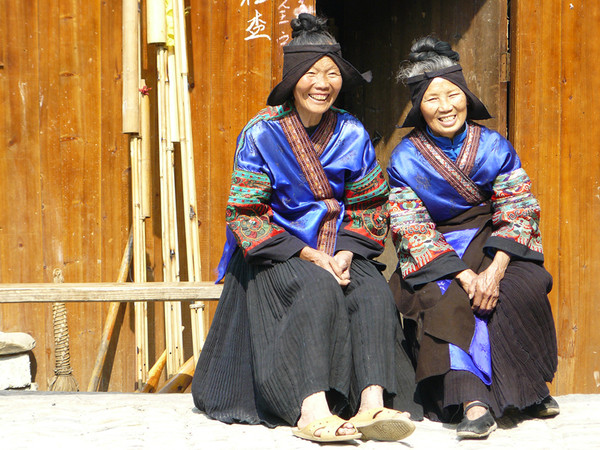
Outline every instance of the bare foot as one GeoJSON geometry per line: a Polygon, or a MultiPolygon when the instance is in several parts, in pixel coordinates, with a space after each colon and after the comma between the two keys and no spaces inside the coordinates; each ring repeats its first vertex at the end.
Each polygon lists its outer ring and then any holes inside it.
{"type": "MultiPolygon", "coordinates": [[[[466,417],[470,420],[474,420],[484,415],[487,411],[487,409],[481,406],[472,406],[466,413],[466,417]]],[[[474,402],[466,402],[462,405],[465,410],[467,406],[474,402]]]]}
{"type": "MultiPolygon", "coordinates": [[[[376,408],[384,408],[383,395],[383,387],[376,385],[371,385],[364,389],[361,394],[361,403],[357,415],[363,412],[376,408]]],[[[397,411],[398,417],[403,417],[410,418],[410,413],[397,411]]]]}
{"type": "MultiPolygon", "coordinates": [[[[330,412],[325,395],[326,394],[322,391],[311,395],[305,398],[302,404],[300,417],[297,423],[297,427],[301,429],[316,420],[327,418],[333,414],[330,412]]],[[[336,432],[337,435],[351,435],[357,433],[356,428],[349,422],[345,422],[336,432]]],[[[315,436],[320,437],[321,435],[321,430],[317,429],[314,433],[315,436]]]]}

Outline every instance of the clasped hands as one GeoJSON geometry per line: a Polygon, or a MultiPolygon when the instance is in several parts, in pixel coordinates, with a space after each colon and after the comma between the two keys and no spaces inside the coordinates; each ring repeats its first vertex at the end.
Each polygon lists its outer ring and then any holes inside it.
{"type": "Polygon", "coordinates": [[[477,275],[473,270],[468,269],[458,273],[456,277],[458,281],[468,295],[471,302],[471,307],[473,312],[481,316],[488,316],[495,308],[497,304],[499,296],[499,285],[504,276],[507,267],[511,257],[506,253],[501,251],[497,251],[493,261],[487,269],[477,275]]]}
{"type": "Polygon", "coordinates": [[[306,246],[300,251],[299,256],[300,258],[311,262],[326,270],[332,274],[341,287],[346,287],[350,282],[350,268],[353,256],[352,251],[342,250],[337,252],[333,257],[322,251],[306,246]]]}

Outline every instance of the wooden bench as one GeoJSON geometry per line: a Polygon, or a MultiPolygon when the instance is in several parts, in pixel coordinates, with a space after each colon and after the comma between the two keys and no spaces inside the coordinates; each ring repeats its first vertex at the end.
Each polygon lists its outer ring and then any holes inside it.
{"type": "MultiPolygon", "coordinates": [[[[214,301],[219,299],[223,288],[223,284],[215,284],[211,282],[149,282],[143,283],[121,282],[101,282],[99,283],[30,283],[0,284],[0,303],[55,303],[78,302],[110,302],[109,316],[113,319],[107,319],[94,369],[88,387],[87,391],[98,391],[102,372],[119,304],[123,302],[174,301],[192,301],[190,308],[204,308],[204,301],[214,301]]],[[[170,380],[160,392],[179,392],[184,390],[191,381],[195,364],[193,356],[181,368],[179,373],[170,380]]],[[[159,381],[157,377],[153,385],[148,383],[141,388],[141,392],[151,392],[159,381]]]]}
{"type": "Polygon", "coordinates": [[[0,284],[0,303],[33,303],[56,302],[125,302],[148,301],[213,301],[219,299],[223,286],[209,282],[158,282],[136,283],[127,282],[119,283],[103,282],[99,283],[32,283],[0,284]]]}

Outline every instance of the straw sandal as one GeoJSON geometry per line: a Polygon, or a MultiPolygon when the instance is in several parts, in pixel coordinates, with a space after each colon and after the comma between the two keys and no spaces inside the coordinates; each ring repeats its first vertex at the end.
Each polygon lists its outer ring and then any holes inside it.
{"type": "Polygon", "coordinates": [[[326,418],[313,421],[301,429],[297,428],[298,427],[292,429],[292,434],[297,437],[316,442],[333,442],[348,441],[358,439],[362,437],[362,434],[358,432],[346,435],[341,435],[337,434],[338,430],[345,424],[350,422],[333,415],[326,418]],[[320,436],[316,436],[314,432],[321,430],[320,436]]]}
{"type": "Polygon", "coordinates": [[[464,408],[464,417],[457,427],[457,435],[462,438],[475,439],[485,438],[494,431],[497,427],[495,420],[491,414],[488,405],[480,401],[475,401],[464,408]],[[468,419],[466,414],[468,410],[476,406],[480,406],[485,408],[486,412],[479,418],[472,420],[468,419]]]}
{"type": "Polygon", "coordinates": [[[363,434],[363,439],[377,440],[382,441],[397,441],[405,438],[412,434],[415,429],[414,423],[407,417],[398,415],[399,411],[381,407],[368,410],[359,414],[350,419],[350,422],[356,427],[359,432],[363,434]]]}

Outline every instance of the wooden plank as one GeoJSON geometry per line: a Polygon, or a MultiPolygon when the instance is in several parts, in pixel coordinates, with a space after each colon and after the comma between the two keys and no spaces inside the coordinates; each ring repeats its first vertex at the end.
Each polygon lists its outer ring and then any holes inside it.
{"type": "Polygon", "coordinates": [[[245,88],[249,91],[246,97],[246,115],[249,119],[266,106],[266,99],[271,89],[271,71],[272,65],[271,58],[275,19],[272,5],[267,2],[259,4],[251,4],[247,7],[246,30],[251,29],[252,24],[256,24],[254,28],[257,37],[253,38],[252,34],[247,33],[244,43],[244,50],[246,54],[247,67],[244,75],[245,79],[245,88]]]}
{"type": "MultiPolygon", "coordinates": [[[[244,85],[244,81],[247,64],[246,59],[245,41],[247,22],[246,6],[241,6],[239,2],[212,2],[210,18],[206,31],[211,37],[210,46],[204,59],[210,68],[210,98],[212,99],[208,132],[210,136],[210,166],[207,173],[208,201],[210,208],[204,221],[210,223],[208,256],[209,278],[213,280],[225,239],[225,227],[224,212],[229,193],[233,158],[237,137],[248,119],[245,99],[249,94],[244,85]]],[[[209,305],[209,317],[214,314],[214,306],[209,305]]]]}
{"type": "Polygon", "coordinates": [[[146,301],[189,301],[198,299],[211,300],[218,299],[223,286],[209,282],[180,282],[170,283],[166,282],[154,283],[106,283],[62,283],[56,285],[52,283],[20,283],[14,284],[8,283],[0,284],[0,303],[25,303],[66,302],[123,302],[146,301]]]}
{"type": "MultiPolygon", "coordinates": [[[[547,5],[543,8],[533,8],[530,1],[511,4],[511,62],[510,139],[520,155],[523,165],[533,182],[533,190],[541,204],[542,212],[541,228],[545,254],[545,266],[554,277],[554,287],[550,297],[555,319],[559,325],[558,297],[562,289],[563,280],[559,268],[559,250],[561,238],[561,226],[560,205],[562,201],[561,188],[561,149],[560,145],[561,125],[560,102],[555,101],[551,93],[560,91],[560,65],[556,62],[561,60],[560,43],[561,38],[560,31],[560,8],[559,4],[547,5]]],[[[555,393],[561,394],[564,350],[562,342],[570,338],[562,333],[559,338],[559,372],[553,385],[555,393]]]]}
{"type": "MultiPolygon", "coordinates": [[[[59,54],[60,22],[58,11],[58,0],[41,4],[38,14],[39,34],[47,39],[40,39],[39,46],[40,108],[40,128],[44,130],[40,135],[40,176],[43,181],[42,188],[42,206],[41,215],[42,253],[44,260],[42,282],[53,282],[53,270],[58,267],[62,267],[63,242],[59,231],[64,228],[64,217],[62,198],[63,177],[62,173],[59,118],[60,114],[59,70],[60,64],[59,54]]],[[[48,380],[52,376],[55,362],[53,353],[54,339],[52,305],[20,305],[21,309],[33,306],[43,309],[38,313],[44,315],[38,329],[44,332],[36,337],[37,343],[34,353],[37,360],[42,360],[38,370],[41,375],[37,380],[39,389],[46,389],[48,380]]]]}
{"type": "MultiPolygon", "coordinates": [[[[598,199],[600,188],[600,166],[598,162],[597,142],[600,138],[599,127],[590,126],[596,114],[600,85],[595,76],[594,66],[587,57],[600,50],[600,44],[594,40],[600,18],[600,7],[597,2],[588,1],[561,3],[560,16],[560,35],[561,69],[559,83],[561,114],[560,163],[560,236],[559,275],[561,279],[558,294],[558,327],[561,361],[558,388],[567,392],[600,392],[600,355],[594,350],[600,348],[600,331],[594,319],[600,311],[596,298],[600,283],[597,275],[600,268],[600,245],[594,237],[600,217],[600,203],[598,199]]],[[[546,89],[547,102],[555,97],[546,89]]]]}
{"type": "MultiPolygon", "coordinates": [[[[190,106],[193,124],[194,157],[196,176],[197,219],[201,260],[201,280],[215,280],[214,269],[216,265],[214,248],[222,245],[214,243],[211,236],[212,231],[225,227],[224,214],[217,218],[212,210],[211,197],[210,193],[212,189],[210,175],[213,165],[211,147],[212,140],[211,129],[212,104],[205,98],[213,98],[212,83],[212,76],[215,60],[209,57],[215,37],[212,33],[211,26],[213,19],[213,2],[205,2],[192,3],[188,17],[189,21],[188,34],[188,67],[190,74],[190,106]]],[[[215,307],[208,303],[204,310],[204,329],[208,331],[215,307]]],[[[187,318],[187,313],[184,308],[182,317],[187,318]]],[[[229,177],[221,182],[228,183],[229,177]]]]}
{"type": "MultiPolygon", "coordinates": [[[[0,72],[0,90],[1,96],[0,119],[2,150],[0,156],[0,263],[0,280],[4,282],[43,282],[42,225],[42,180],[40,173],[42,144],[46,127],[42,128],[40,110],[46,99],[40,92],[40,74],[37,69],[40,53],[41,34],[39,27],[39,14],[44,11],[44,6],[34,2],[3,1],[2,8],[6,26],[1,38],[4,49],[4,65],[0,72]]],[[[3,305],[0,309],[0,327],[5,331],[24,331],[43,341],[46,333],[46,305],[29,305],[25,306],[3,305]]],[[[45,382],[45,368],[50,356],[39,352],[36,360],[40,375],[37,380],[42,387],[45,382]]]]}
{"type": "MultiPolygon", "coordinates": [[[[0,0],[0,36],[6,36],[8,33],[7,25],[8,23],[8,13],[7,0],[0,0]]],[[[0,70],[4,68],[5,64],[6,52],[6,39],[2,39],[0,42],[0,70]]]]}
{"type": "MultiPolygon", "coordinates": [[[[218,218],[213,222],[211,214],[212,209],[210,191],[210,173],[212,165],[211,158],[211,102],[205,100],[213,98],[212,85],[213,59],[209,57],[214,37],[211,31],[211,24],[213,20],[212,2],[204,1],[192,2],[189,17],[190,22],[189,33],[192,51],[188,52],[188,60],[190,75],[190,102],[193,124],[194,157],[196,166],[197,182],[196,188],[198,206],[197,210],[201,253],[202,279],[209,280],[214,279],[213,269],[215,265],[213,251],[214,243],[211,238],[211,230],[224,226],[224,217],[218,218]]],[[[222,180],[224,184],[229,180],[222,180]]]]}
{"type": "MultiPolygon", "coordinates": [[[[100,4],[86,5],[82,0],[59,0],[53,12],[58,15],[58,65],[57,70],[59,95],[56,113],[58,118],[59,142],[61,158],[53,167],[57,172],[50,174],[58,186],[53,192],[52,202],[60,208],[60,227],[53,228],[54,223],[48,222],[47,234],[59,241],[59,250],[45,255],[47,270],[61,269],[66,282],[100,281],[101,267],[101,241],[102,237],[100,223],[101,211],[100,204],[101,181],[100,176],[100,119],[101,115],[98,91],[100,84],[100,4]]],[[[92,371],[93,363],[87,351],[98,343],[93,333],[77,333],[72,330],[98,329],[102,326],[97,313],[100,307],[78,304],[66,306],[71,334],[69,342],[73,374],[83,385],[82,375],[92,371]]]]}
{"type": "MultiPolygon", "coordinates": [[[[122,111],[121,22],[122,0],[111,0],[106,2],[100,2],[100,25],[98,46],[101,60],[98,102],[101,108],[100,134],[101,164],[99,177],[101,181],[100,195],[101,245],[100,255],[101,265],[100,281],[115,282],[119,271],[119,265],[131,226],[130,163],[128,137],[122,134],[122,111]]],[[[133,318],[133,304],[127,304],[126,308],[120,308],[103,371],[99,390],[132,391],[135,377],[135,354],[131,351],[135,346],[133,328],[128,325],[133,318]]],[[[102,325],[107,314],[109,305],[105,303],[87,304],[88,314],[95,316],[98,324],[86,330],[93,342],[88,350],[92,356],[101,342],[102,325]]],[[[81,381],[84,386],[92,374],[81,374],[81,381]]]]}
{"type": "Polygon", "coordinates": [[[598,44],[593,38],[600,15],[600,5],[593,1],[554,3],[539,8],[531,1],[518,1],[511,11],[513,76],[511,98],[511,133],[517,148],[522,150],[523,163],[534,183],[534,189],[542,207],[542,231],[547,267],[555,278],[554,289],[550,296],[557,327],[559,350],[559,368],[553,387],[557,394],[577,392],[597,392],[600,385],[600,357],[594,349],[600,347],[600,331],[593,321],[600,309],[595,297],[600,285],[597,275],[600,265],[598,244],[594,238],[600,213],[598,196],[600,173],[595,148],[600,136],[600,130],[590,125],[600,93],[592,64],[583,56],[599,51],[598,44]]]}
{"type": "Polygon", "coordinates": [[[40,229],[41,217],[40,146],[38,73],[29,69],[38,64],[38,41],[37,26],[37,5],[30,2],[17,2],[9,11],[9,24],[18,23],[22,26],[11,27],[11,32],[2,37],[7,41],[7,63],[2,71],[4,80],[3,89],[6,100],[2,109],[3,123],[2,180],[1,184],[2,210],[0,214],[0,248],[3,261],[0,280],[18,282],[41,280],[42,270],[42,261],[40,252],[41,238],[40,229]]]}

